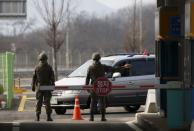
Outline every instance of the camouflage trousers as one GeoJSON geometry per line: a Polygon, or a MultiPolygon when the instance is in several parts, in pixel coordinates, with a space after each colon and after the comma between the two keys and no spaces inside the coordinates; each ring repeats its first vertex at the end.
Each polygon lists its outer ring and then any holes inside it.
{"type": "Polygon", "coordinates": [[[98,110],[97,104],[99,104],[100,109],[100,111],[103,119],[105,117],[106,109],[106,97],[104,96],[98,96],[93,92],[91,92],[91,97],[90,112],[90,118],[94,118],[94,112],[95,114],[98,110]],[[98,102],[99,100],[99,103],[98,102]]]}
{"type": "Polygon", "coordinates": [[[43,102],[44,102],[47,115],[50,115],[52,113],[52,109],[50,105],[51,95],[52,97],[51,91],[37,91],[36,94],[37,103],[36,106],[36,114],[41,114],[41,109],[43,102]]]}

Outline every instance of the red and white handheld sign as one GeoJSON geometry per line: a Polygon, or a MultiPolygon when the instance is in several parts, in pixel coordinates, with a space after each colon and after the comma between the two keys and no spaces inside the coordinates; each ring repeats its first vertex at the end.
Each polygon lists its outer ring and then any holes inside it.
{"type": "Polygon", "coordinates": [[[94,92],[99,96],[105,96],[109,94],[110,91],[111,93],[112,87],[112,83],[105,77],[100,77],[98,78],[97,78],[93,85],[94,85],[93,88],[94,88],[94,92]]]}

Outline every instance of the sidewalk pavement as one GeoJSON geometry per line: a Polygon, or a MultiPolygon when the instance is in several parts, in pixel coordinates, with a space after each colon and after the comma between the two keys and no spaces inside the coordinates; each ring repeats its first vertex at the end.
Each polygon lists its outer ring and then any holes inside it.
{"type": "Polygon", "coordinates": [[[137,113],[136,116],[136,124],[140,127],[145,131],[188,131],[191,129],[169,129],[167,123],[167,119],[163,117],[160,116],[159,113],[147,113],[141,112],[143,113],[137,113]]]}

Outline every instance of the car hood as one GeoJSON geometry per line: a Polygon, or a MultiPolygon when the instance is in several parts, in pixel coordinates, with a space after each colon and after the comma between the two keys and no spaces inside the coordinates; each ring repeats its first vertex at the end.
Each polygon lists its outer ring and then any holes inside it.
{"type": "Polygon", "coordinates": [[[67,77],[65,78],[64,78],[55,82],[55,86],[72,86],[85,85],[85,79],[87,78],[83,77],[67,77]]]}

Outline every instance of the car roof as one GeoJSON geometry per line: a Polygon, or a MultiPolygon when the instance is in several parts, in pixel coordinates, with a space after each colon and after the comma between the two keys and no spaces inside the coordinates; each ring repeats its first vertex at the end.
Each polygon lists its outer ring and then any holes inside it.
{"type": "Polygon", "coordinates": [[[100,59],[105,60],[111,60],[115,62],[122,60],[129,59],[133,59],[148,58],[155,58],[155,55],[153,54],[148,55],[138,54],[115,54],[111,55],[105,56],[100,59]]]}

